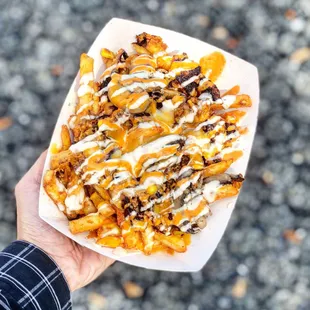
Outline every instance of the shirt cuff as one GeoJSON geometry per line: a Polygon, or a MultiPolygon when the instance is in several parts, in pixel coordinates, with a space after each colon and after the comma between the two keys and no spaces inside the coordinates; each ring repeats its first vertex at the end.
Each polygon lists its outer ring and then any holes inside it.
{"type": "Polygon", "coordinates": [[[70,290],[62,272],[56,264],[48,255],[35,245],[24,241],[15,241],[6,248],[0,254],[0,293],[7,298],[11,306],[18,306],[23,309],[56,309],[67,310],[72,308],[70,290]]]}

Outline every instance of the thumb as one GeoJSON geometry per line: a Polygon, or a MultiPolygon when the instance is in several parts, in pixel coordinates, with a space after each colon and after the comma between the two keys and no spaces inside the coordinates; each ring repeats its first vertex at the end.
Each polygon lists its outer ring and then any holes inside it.
{"type": "Polygon", "coordinates": [[[43,170],[45,160],[47,152],[45,150],[41,155],[35,163],[15,187],[15,191],[17,210],[17,232],[18,238],[29,240],[24,236],[31,235],[34,226],[37,229],[40,224],[40,220],[38,214],[39,191],[41,178],[43,170]]]}

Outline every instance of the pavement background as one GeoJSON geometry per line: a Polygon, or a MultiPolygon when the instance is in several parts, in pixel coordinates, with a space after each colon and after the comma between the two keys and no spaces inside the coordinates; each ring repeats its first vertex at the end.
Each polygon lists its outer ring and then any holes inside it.
{"type": "Polygon", "coordinates": [[[187,310],[210,309],[258,309],[305,310],[310,309],[309,291],[310,287],[310,195],[309,184],[310,146],[309,142],[310,104],[310,53],[310,0],[266,0],[162,1],[156,0],[142,1],[136,0],[126,1],[76,0],[68,1],[52,0],[0,0],[0,248],[4,247],[15,238],[15,205],[13,189],[19,179],[47,146],[59,111],[77,70],[80,53],[86,51],[105,23],[112,17],[121,17],[165,27],[196,37],[225,49],[255,64],[259,69],[261,85],[261,108],[257,133],[245,184],[234,213],[224,237],[210,261],[201,272],[184,274],[149,271],[117,263],[91,285],[75,293],[73,297],[75,310],[98,309],[170,309],[187,310]],[[124,286],[128,288],[128,280],[138,286],[131,286],[133,292],[142,296],[135,299],[126,297],[124,286]]]}

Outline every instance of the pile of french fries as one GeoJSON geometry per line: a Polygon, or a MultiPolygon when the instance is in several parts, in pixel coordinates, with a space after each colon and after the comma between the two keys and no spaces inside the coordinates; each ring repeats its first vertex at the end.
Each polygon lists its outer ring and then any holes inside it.
{"type": "Polygon", "coordinates": [[[200,232],[207,224],[207,219],[212,213],[211,204],[218,200],[237,195],[243,182],[243,176],[224,173],[243,154],[238,145],[240,138],[248,130],[238,124],[246,113],[244,108],[251,107],[251,98],[245,94],[238,94],[240,90],[237,85],[224,93],[220,92],[215,83],[225,67],[225,58],[219,51],[202,57],[199,63],[189,59],[186,53],[175,52],[169,53],[166,45],[159,36],[143,33],[136,36],[136,41],[132,45],[135,52],[130,54],[121,48],[117,53],[104,48],[100,52],[106,68],[98,81],[94,79],[93,59],[84,53],[80,57],[80,76],[75,112],[61,128],[61,145],[52,144],[50,149],[52,153],[49,170],[45,174],[43,182],[45,190],[49,196],[69,220],[69,227],[72,234],[88,232],[88,238],[93,238],[98,245],[113,248],[122,247],[128,250],[138,250],[148,255],[162,250],[170,254],[186,251],[191,235],[200,232]]]}

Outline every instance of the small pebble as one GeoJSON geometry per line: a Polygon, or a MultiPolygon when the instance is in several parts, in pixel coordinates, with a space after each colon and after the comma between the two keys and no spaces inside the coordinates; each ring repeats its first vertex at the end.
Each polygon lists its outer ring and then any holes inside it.
{"type": "Polygon", "coordinates": [[[300,18],[297,18],[293,19],[290,23],[290,27],[292,31],[298,33],[304,30],[306,24],[305,20],[304,20],[300,18]]]}
{"type": "Polygon", "coordinates": [[[295,51],[294,52],[290,57],[290,61],[300,64],[301,64],[309,60],[310,58],[310,48],[308,47],[302,47],[304,48],[300,48],[295,51]]]}
{"type": "Polygon", "coordinates": [[[246,294],[247,290],[247,286],[248,286],[246,278],[238,277],[232,289],[232,296],[235,298],[239,299],[243,298],[246,294]]]}
{"type": "Polygon", "coordinates": [[[247,266],[243,264],[240,264],[239,266],[238,264],[237,271],[240,276],[245,276],[247,275],[249,271],[247,266]]]}
{"type": "Polygon", "coordinates": [[[299,165],[303,164],[304,160],[304,158],[303,154],[299,153],[294,153],[291,158],[292,163],[295,165],[299,165]]]}
{"type": "Polygon", "coordinates": [[[128,298],[138,298],[144,295],[144,290],[142,287],[135,283],[130,281],[128,281],[123,284],[124,290],[128,298]]]}
{"type": "Polygon", "coordinates": [[[267,184],[272,184],[274,181],[274,176],[272,172],[267,170],[265,172],[264,170],[262,177],[263,181],[267,184]]]}
{"type": "Polygon", "coordinates": [[[217,27],[213,29],[212,34],[213,38],[217,39],[218,40],[225,40],[228,36],[229,34],[226,28],[222,27],[217,27]]]}
{"type": "Polygon", "coordinates": [[[208,27],[210,23],[210,18],[206,15],[199,15],[197,16],[198,24],[203,27],[208,27]]]}

